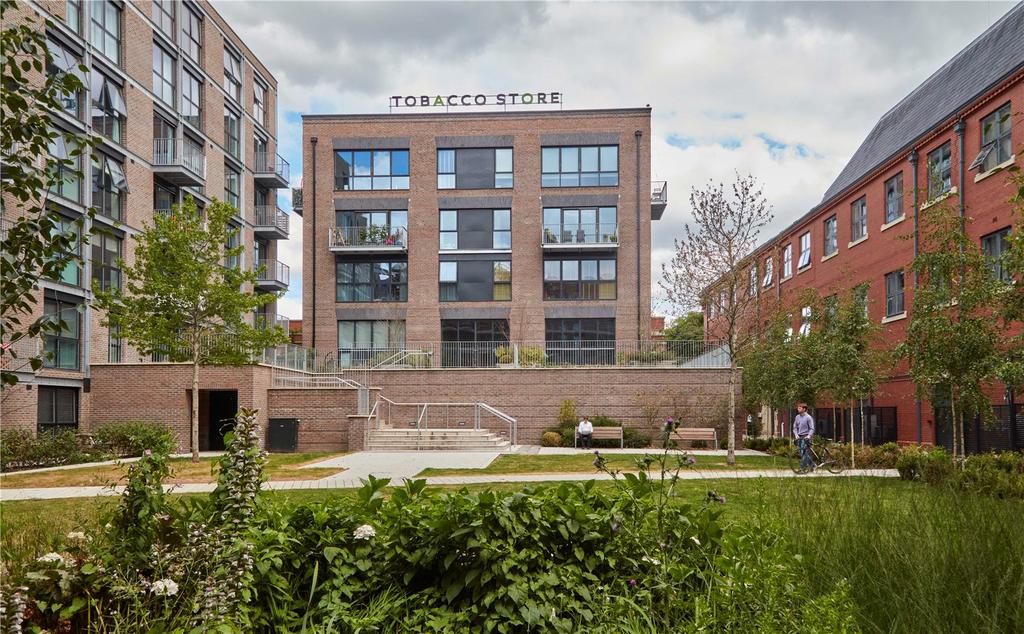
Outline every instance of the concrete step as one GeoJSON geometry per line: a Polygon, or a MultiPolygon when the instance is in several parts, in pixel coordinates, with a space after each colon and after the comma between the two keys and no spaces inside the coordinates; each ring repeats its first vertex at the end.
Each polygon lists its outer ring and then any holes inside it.
{"type": "Polygon", "coordinates": [[[456,451],[502,451],[509,448],[509,442],[504,436],[484,430],[462,429],[434,429],[418,431],[414,429],[384,428],[384,429],[370,431],[366,450],[389,451],[441,450],[456,451]]]}

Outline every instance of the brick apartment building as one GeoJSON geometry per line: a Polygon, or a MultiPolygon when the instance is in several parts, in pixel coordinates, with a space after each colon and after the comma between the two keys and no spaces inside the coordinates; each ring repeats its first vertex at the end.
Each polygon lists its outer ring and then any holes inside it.
{"type": "Polygon", "coordinates": [[[650,181],[650,108],[625,109],[341,115],[306,115],[303,120],[303,191],[296,211],[304,215],[303,344],[336,351],[343,364],[357,365],[371,358],[441,350],[433,366],[488,367],[499,361],[494,349],[511,341],[543,347],[549,359],[582,348],[613,353],[616,342],[650,339],[650,221],[659,218],[665,207],[664,185],[650,181]]]}
{"type": "MultiPolygon", "coordinates": [[[[90,206],[96,208],[95,220],[78,230],[93,237],[79,240],[80,261],[68,267],[59,280],[42,281],[37,299],[39,313],[60,314],[69,327],[58,336],[47,336],[43,344],[49,354],[44,368],[36,374],[23,367],[20,384],[4,392],[0,413],[4,428],[44,429],[89,427],[94,370],[104,365],[145,361],[100,323],[101,317],[90,305],[93,287],[121,284],[117,258],[132,262],[133,239],[152,218],[191,196],[201,208],[216,197],[238,208],[236,222],[245,251],[240,266],[265,268],[255,290],[272,293],[288,288],[289,269],[277,260],[277,241],[288,238],[289,216],[276,205],[276,189],[288,186],[288,164],[276,153],[277,81],[207,1],[20,1],[10,19],[30,15],[53,23],[45,31],[53,63],[47,71],[80,73],[86,90],[64,99],[62,111],[52,113],[55,128],[100,139],[93,157],[80,165],[82,177],[67,177],[49,192],[48,203],[72,230],[90,206]],[[90,70],[82,76],[77,66],[81,64],[90,70]]],[[[120,385],[98,387],[131,391],[136,407],[149,387],[122,376],[120,385]]],[[[18,205],[4,193],[4,224],[19,214],[18,205]]],[[[257,323],[281,323],[273,301],[257,323]]],[[[50,151],[65,158],[68,149],[59,142],[50,151]]]]}
{"type": "MultiPolygon", "coordinates": [[[[867,284],[868,315],[882,325],[887,347],[904,338],[913,302],[913,276],[907,271],[915,253],[919,218],[940,201],[956,206],[971,219],[967,230],[989,256],[999,256],[1012,223],[1005,169],[1021,163],[1017,153],[1024,145],[1024,6],[1019,4],[882,116],[823,197],[821,202],[751,253],[747,266],[751,287],[745,295],[764,305],[781,304],[793,315],[793,332],[800,332],[804,309],[796,299],[801,290],[810,288],[825,296],[867,284]]],[[[870,442],[890,441],[949,444],[949,430],[935,404],[918,401],[905,363],[896,366],[868,403],[870,442]]],[[[992,429],[970,423],[966,436],[967,451],[1024,446],[1024,424],[1012,394],[997,386],[990,395],[1001,423],[992,429]]],[[[827,404],[817,409],[818,433],[840,437],[850,424],[827,404]]],[[[728,301],[723,292],[712,289],[705,301],[706,333],[715,338],[717,307],[728,301]]]]}

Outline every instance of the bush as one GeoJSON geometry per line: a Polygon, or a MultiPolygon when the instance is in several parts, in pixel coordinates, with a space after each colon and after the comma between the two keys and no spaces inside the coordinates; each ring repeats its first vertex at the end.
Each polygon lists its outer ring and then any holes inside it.
{"type": "Polygon", "coordinates": [[[99,448],[83,448],[76,433],[70,430],[63,430],[53,433],[45,432],[35,435],[29,430],[0,430],[0,471],[40,468],[101,460],[105,457],[99,448]]]}
{"type": "Polygon", "coordinates": [[[177,443],[171,430],[166,425],[141,421],[107,423],[98,427],[93,434],[94,441],[107,453],[120,457],[141,456],[147,448],[154,453],[169,454],[176,448],[177,443]]]}
{"type": "Polygon", "coordinates": [[[645,431],[639,429],[626,427],[623,431],[623,443],[626,448],[645,448],[650,447],[653,439],[652,435],[645,431]]]}
{"type": "Polygon", "coordinates": [[[950,456],[942,447],[930,448],[922,448],[914,446],[908,448],[901,452],[895,464],[902,480],[919,480],[933,485],[946,484],[953,473],[953,464],[950,456]]]}
{"type": "Polygon", "coordinates": [[[514,362],[514,354],[512,348],[508,346],[497,346],[494,352],[496,358],[496,362],[502,364],[510,364],[514,362]]]}
{"type": "MultiPolygon", "coordinates": [[[[902,452],[900,446],[895,443],[887,443],[877,446],[862,446],[858,444],[855,449],[855,454],[856,466],[859,468],[896,468],[898,459],[902,452]]],[[[844,445],[848,454],[849,445],[844,445]]]]}
{"type": "Polygon", "coordinates": [[[576,406],[575,400],[566,399],[561,402],[556,418],[559,427],[572,426],[576,425],[578,421],[576,406]]]}
{"type": "Polygon", "coordinates": [[[535,346],[523,346],[519,348],[519,364],[524,367],[535,366],[544,366],[546,359],[546,355],[543,348],[535,346]]]}
{"type": "Polygon", "coordinates": [[[542,433],[540,444],[544,447],[556,447],[562,444],[562,435],[557,431],[549,430],[542,433]]]}

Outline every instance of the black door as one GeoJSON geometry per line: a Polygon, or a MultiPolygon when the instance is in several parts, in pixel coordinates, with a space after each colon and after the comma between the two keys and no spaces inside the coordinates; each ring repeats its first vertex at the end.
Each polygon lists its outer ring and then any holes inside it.
{"type": "Polygon", "coordinates": [[[268,423],[266,444],[268,451],[275,452],[295,452],[297,448],[297,437],[299,420],[292,418],[271,418],[268,423]]]}
{"type": "Polygon", "coordinates": [[[209,417],[208,421],[209,437],[209,450],[214,451],[224,450],[224,435],[232,430],[234,426],[234,418],[238,409],[238,402],[237,391],[219,390],[209,392],[209,417]]]}

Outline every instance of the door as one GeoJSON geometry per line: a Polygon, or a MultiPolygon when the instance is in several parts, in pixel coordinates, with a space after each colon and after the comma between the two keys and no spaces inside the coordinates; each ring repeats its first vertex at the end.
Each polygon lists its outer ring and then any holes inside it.
{"type": "Polygon", "coordinates": [[[209,434],[209,450],[214,451],[220,451],[224,449],[224,436],[234,428],[234,418],[238,410],[238,403],[237,390],[217,390],[209,392],[208,426],[209,434]]]}

